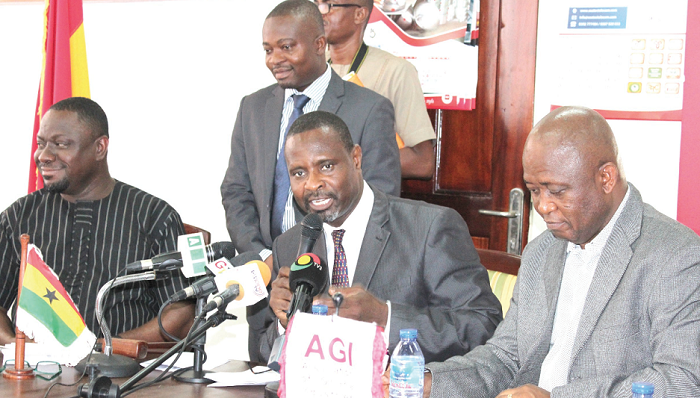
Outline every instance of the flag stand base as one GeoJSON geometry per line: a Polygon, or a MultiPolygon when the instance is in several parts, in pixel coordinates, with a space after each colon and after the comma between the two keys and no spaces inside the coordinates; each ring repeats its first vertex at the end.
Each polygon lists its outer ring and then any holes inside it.
{"type": "MultiPolygon", "coordinates": [[[[25,354],[26,336],[24,332],[15,327],[15,363],[13,368],[6,368],[3,372],[3,377],[7,379],[16,380],[24,380],[33,379],[35,376],[34,369],[24,367],[25,363],[25,354]]],[[[16,303],[20,303],[20,294],[22,289],[27,259],[27,250],[30,238],[28,234],[23,234],[20,236],[21,250],[21,256],[20,273],[18,281],[18,290],[16,303]]]]}
{"type": "Polygon", "coordinates": [[[139,364],[133,359],[125,356],[115,354],[109,355],[102,353],[93,353],[80,361],[74,368],[81,374],[88,366],[93,366],[98,370],[101,376],[105,376],[110,378],[115,377],[130,377],[137,373],[141,368],[139,364]]]}
{"type": "Polygon", "coordinates": [[[16,380],[26,380],[33,379],[35,376],[33,369],[19,369],[21,370],[7,368],[3,373],[3,377],[7,379],[16,380]]]}

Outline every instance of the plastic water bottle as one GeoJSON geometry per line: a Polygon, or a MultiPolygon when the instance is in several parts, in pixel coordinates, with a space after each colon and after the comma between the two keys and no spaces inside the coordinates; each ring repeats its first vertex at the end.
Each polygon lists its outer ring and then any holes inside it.
{"type": "Polygon", "coordinates": [[[417,342],[417,329],[400,329],[400,341],[394,350],[391,358],[390,377],[390,398],[422,398],[423,394],[425,361],[421,350],[417,342]]]}
{"type": "Polygon", "coordinates": [[[312,314],[317,315],[327,315],[328,309],[329,308],[325,305],[321,304],[316,304],[312,306],[312,314]]]}
{"type": "Polygon", "coordinates": [[[654,386],[652,383],[640,382],[636,382],[632,384],[632,398],[653,398],[654,386]]]}

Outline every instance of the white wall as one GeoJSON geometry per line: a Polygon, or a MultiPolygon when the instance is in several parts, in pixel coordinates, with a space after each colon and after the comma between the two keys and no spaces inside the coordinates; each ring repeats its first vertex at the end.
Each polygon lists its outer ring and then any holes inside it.
{"type": "MultiPolygon", "coordinates": [[[[110,124],[110,141],[109,164],[114,177],[165,199],[179,211],[184,221],[210,230],[213,241],[228,240],[219,188],[228,161],[230,137],[240,98],[275,81],[264,65],[260,34],[264,17],[278,1],[272,0],[245,2],[238,0],[191,0],[187,1],[125,2],[85,2],[84,17],[91,95],[106,111],[110,124]]],[[[41,63],[43,2],[15,4],[0,3],[0,133],[4,137],[0,160],[3,173],[3,189],[0,193],[0,208],[4,208],[26,192],[32,130],[41,63]]]]}
{"type": "MultiPolygon", "coordinates": [[[[592,75],[598,78],[597,85],[618,84],[627,78],[628,56],[625,52],[626,48],[616,47],[616,42],[607,46],[594,36],[582,39],[575,48],[561,48],[562,43],[572,43],[560,40],[560,33],[566,28],[568,7],[628,7],[627,31],[645,37],[649,34],[658,34],[662,37],[670,33],[685,32],[687,0],[668,0],[662,10],[656,7],[654,0],[621,0],[613,4],[605,0],[540,0],[539,5],[534,119],[535,123],[548,113],[551,105],[582,105],[597,109],[614,109],[617,98],[608,98],[604,90],[597,96],[584,88],[594,84],[589,79],[592,75]],[[601,73],[576,70],[581,56],[601,57],[601,73]],[[669,31],[664,30],[659,21],[674,27],[669,31]],[[570,91],[572,87],[583,87],[581,94],[570,91]],[[621,71],[621,76],[606,72],[621,71]],[[592,50],[592,46],[601,46],[592,50]]],[[[676,219],[679,175],[681,122],[624,120],[608,120],[616,138],[627,179],[639,189],[644,200],[669,217],[676,219]]],[[[546,229],[546,225],[533,208],[530,218],[529,240],[533,239],[546,229]]],[[[649,104],[640,104],[639,111],[649,110],[641,106],[649,104]]],[[[630,104],[620,104],[622,110],[630,104]]],[[[618,33],[612,31],[603,33],[618,33]]]]}
{"type": "MultiPolygon", "coordinates": [[[[184,221],[210,230],[213,241],[229,240],[219,189],[228,162],[230,138],[240,100],[243,96],[275,82],[264,64],[261,34],[263,19],[279,0],[185,0],[179,1],[129,2],[85,2],[84,18],[91,97],[105,109],[110,123],[110,147],[108,160],[113,177],[143,189],[167,201],[179,211],[184,221]]],[[[0,208],[4,209],[18,198],[26,194],[35,106],[41,66],[41,46],[44,2],[0,3],[0,116],[2,188],[0,192],[0,208]]],[[[247,330],[241,318],[238,322],[228,322],[215,330],[207,342],[233,338],[233,342],[226,344],[225,356],[247,358],[247,330]]],[[[220,354],[221,350],[209,350],[210,356],[220,354]]]]}

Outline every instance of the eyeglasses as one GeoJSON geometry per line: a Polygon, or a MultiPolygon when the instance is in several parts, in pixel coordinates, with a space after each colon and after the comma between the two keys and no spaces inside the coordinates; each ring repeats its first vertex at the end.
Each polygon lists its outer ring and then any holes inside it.
{"type": "MultiPolygon", "coordinates": [[[[25,369],[33,369],[35,372],[36,376],[44,380],[50,381],[61,375],[62,369],[60,363],[53,361],[39,361],[34,368],[32,368],[29,362],[25,361],[25,369]]],[[[14,360],[7,360],[4,364],[0,370],[0,372],[4,371],[7,368],[14,367],[14,360]]]]}
{"type": "Polygon", "coordinates": [[[331,10],[332,8],[337,7],[347,8],[348,7],[362,7],[361,5],[355,4],[345,4],[325,3],[317,3],[318,8],[321,14],[323,15],[328,14],[331,10]]]}
{"type": "Polygon", "coordinates": [[[39,361],[36,365],[35,370],[36,376],[44,380],[50,381],[61,375],[62,369],[60,363],[53,361],[39,361]]]}

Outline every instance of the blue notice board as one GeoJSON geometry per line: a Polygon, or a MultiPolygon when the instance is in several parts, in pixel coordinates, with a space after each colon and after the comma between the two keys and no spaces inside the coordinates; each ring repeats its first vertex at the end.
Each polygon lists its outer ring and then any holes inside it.
{"type": "Polygon", "coordinates": [[[569,10],[568,29],[626,29],[627,7],[589,7],[585,8],[571,7],[569,10]]]}

